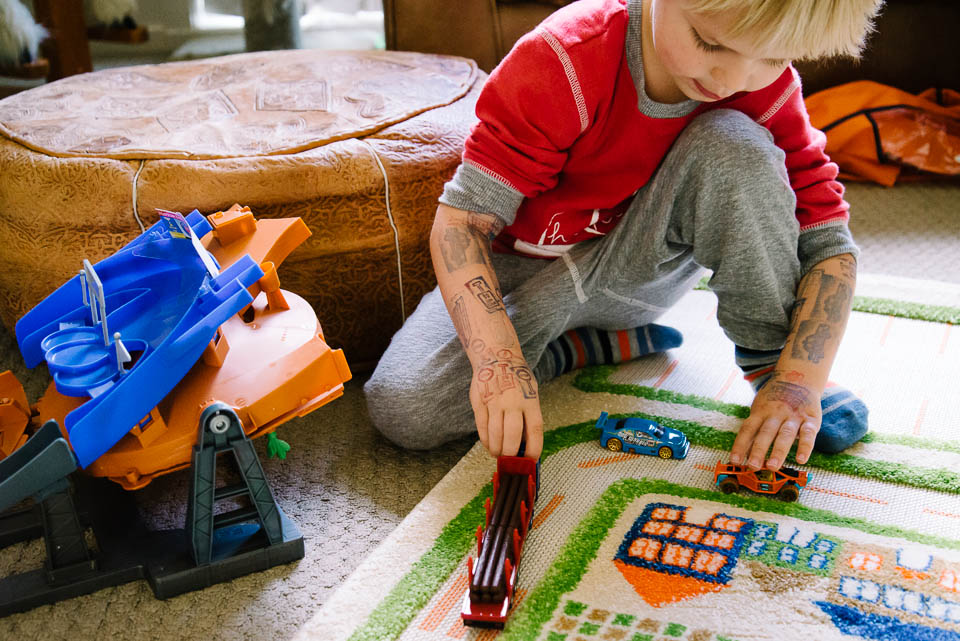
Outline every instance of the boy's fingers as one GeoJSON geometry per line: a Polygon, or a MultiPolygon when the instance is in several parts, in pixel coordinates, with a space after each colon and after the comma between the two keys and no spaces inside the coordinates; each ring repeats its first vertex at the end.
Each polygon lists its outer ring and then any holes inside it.
{"type": "Polygon", "coordinates": [[[488,436],[489,440],[487,448],[491,455],[495,457],[500,456],[503,450],[503,411],[497,408],[489,411],[488,426],[488,436]]]}
{"type": "Polygon", "coordinates": [[[503,428],[503,439],[501,455],[508,456],[514,456],[518,453],[523,434],[523,415],[521,411],[517,410],[511,410],[505,414],[503,428]]]}
{"type": "Polygon", "coordinates": [[[537,404],[534,409],[527,410],[524,414],[526,446],[524,455],[529,458],[538,459],[542,453],[543,441],[543,422],[539,404],[537,404]]]}
{"type": "Polygon", "coordinates": [[[807,462],[811,453],[812,453],[816,437],[819,430],[818,426],[812,421],[807,420],[799,427],[799,439],[796,457],[798,463],[803,464],[807,462]]]}
{"type": "Polygon", "coordinates": [[[475,399],[472,390],[470,395],[474,413],[477,430],[479,439],[485,448],[489,449],[489,441],[488,426],[489,414],[487,406],[483,403],[475,399]]]}
{"type": "Polygon", "coordinates": [[[743,422],[738,432],[733,445],[731,449],[730,462],[736,465],[742,464],[750,447],[753,442],[754,436],[760,424],[759,420],[748,417],[743,422]]]}
{"type": "Polygon", "coordinates": [[[782,424],[773,444],[773,448],[766,463],[767,468],[773,470],[778,470],[784,462],[789,451],[796,439],[799,428],[798,422],[794,420],[787,420],[782,424]]]}
{"type": "Polygon", "coordinates": [[[766,458],[766,455],[775,437],[779,430],[782,419],[779,417],[770,417],[764,420],[754,439],[747,462],[747,466],[755,470],[761,469],[766,458]]]}

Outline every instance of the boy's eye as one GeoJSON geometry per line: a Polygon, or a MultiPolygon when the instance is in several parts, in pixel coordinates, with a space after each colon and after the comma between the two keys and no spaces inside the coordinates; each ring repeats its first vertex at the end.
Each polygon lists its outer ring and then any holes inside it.
{"type": "Polygon", "coordinates": [[[790,61],[784,60],[764,59],[764,63],[772,67],[779,68],[787,65],[790,61]]]}
{"type": "Polygon", "coordinates": [[[726,49],[722,45],[709,43],[705,41],[695,29],[691,26],[691,32],[693,35],[697,47],[707,52],[718,52],[726,49]]]}

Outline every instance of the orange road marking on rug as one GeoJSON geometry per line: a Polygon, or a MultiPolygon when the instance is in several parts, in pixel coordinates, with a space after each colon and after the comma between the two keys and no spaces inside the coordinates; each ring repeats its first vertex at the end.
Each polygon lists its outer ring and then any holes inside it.
{"type": "Polygon", "coordinates": [[[888,501],[845,492],[817,486],[808,485],[805,489],[827,494],[869,502],[884,505],[889,505],[888,501]]]}
{"type": "Polygon", "coordinates": [[[924,399],[920,406],[914,426],[912,432],[915,435],[919,434],[921,426],[924,420],[928,404],[930,399],[924,399]]]}
{"type": "Polygon", "coordinates": [[[454,582],[429,613],[424,619],[419,626],[421,630],[428,631],[435,631],[443,619],[454,605],[460,602],[464,595],[468,586],[468,577],[466,573],[462,573],[454,582]]]}
{"type": "Polygon", "coordinates": [[[664,372],[658,380],[653,386],[655,388],[659,388],[666,380],[672,373],[676,367],[679,361],[675,358],[668,366],[664,372]]]}
{"type": "Polygon", "coordinates": [[[447,636],[455,639],[459,639],[463,637],[466,631],[466,626],[464,626],[462,619],[458,617],[447,633],[447,636]]]}
{"type": "Polygon", "coordinates": [[[700,463],[694,465],[695,469],[698,469],[706,471],[714,471],[714,468],[708,466],[700,463]]]}
{"type": "Polygon", "coordinates": [[[735,369],[730,372],[730,374],[726,381],[714,397],[715,400],[719,400],[726,393],[733,382],[738,376],[739,372],[735,369]]]}
{"type": "Polygon", "coordinates": [[[881,346],[884,346],[888,335],[892,325],[894,321],[894,317],[889,315],[888,321],[881,334],[880,340],[879,342],[881,346]]]}
{"type": "Polygon", "coordinates": [[[718,305],[714,304],[707,315],[705,320],[710,320],[714,318],[715,318],[717,311],[717,306],[718,305]]]}
{"type": "Polygon", "coordinates": [[[934,515],[960,519],[960,514],[946,512],[927,508],[923,508],[922,512],[934,515]]]}
{"type": "Polygon", "coordinates": [[[637,455],[629,453],[624,453],[612,456],[607,456],[578,463],[577,468],[586,469],[614,463],[620,462],[634,458],[637,455]]]}
{"type": "Polygon", "coordinates": [[[538,514],[534,518],[530,529],[535,529],[539,527],[563,501],[565,497],[561,494],[555,494],[544,508],[540,510],[538,514]]]}
{"type": "Polygon", "coordinates": [[[953,324],[948,322],[946,326],[941,344],[939,350],[938,354],[945,354],[950,334],[953,324]]]}

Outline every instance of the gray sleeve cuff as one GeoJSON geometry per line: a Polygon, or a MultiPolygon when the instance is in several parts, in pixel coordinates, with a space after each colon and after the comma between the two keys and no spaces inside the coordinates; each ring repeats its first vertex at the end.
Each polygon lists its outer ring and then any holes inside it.
{"type": "Polygon", "coordinates": [[[492,213],[499,217],[508,225],[513,223],[517,211],[524,197],[522,193],[504,184],[470,163],[464,162],[458,168],[452,179],[446,183],[440,202],[453,208],[481,213],[492,213]]]}
{"type": "Polygon", "coordinates": [[[801,264],[801,272],[803,276],[819,262],[837,255],[850,254],[857,258],[859,250],[854,241],[845,220],[837,220],[801,232],[799,238],[798,256],[801,264]]]}

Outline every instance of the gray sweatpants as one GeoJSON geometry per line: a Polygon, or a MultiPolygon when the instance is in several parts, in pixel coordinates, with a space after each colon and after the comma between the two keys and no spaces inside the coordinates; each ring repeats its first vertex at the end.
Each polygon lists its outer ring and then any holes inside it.
{"type": "MultiPolygon", "coordinates": [[[[714,272],[709,284],[718,297],[718,322],[733,343],[753,349],[778,349],[784,344],[800,275],[795,196],[787,181],[783,151],[774,145],[770,133],[739,112],[719,110],[697,117],[679,137],[651,181],[638,192],[628,212],[609,235],[579,244],[560,259],[552,260],[497,254],[492,258],[508,312],[518,335],[523,354],[539,378],[553,367],[537,367],[542,358],[549,359],[547,344],[572,328],[588,326],[611,330],[637,327],[653,322],[693,286],[705,267],[714,272]]],[[[437,288],[427,294],[393,339],[364,389],[372,422],[388,439],[406,448],[427,449],[476,430],[468,395],[472,371],[437,288]]]]}

